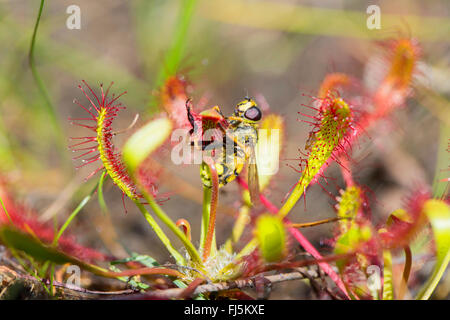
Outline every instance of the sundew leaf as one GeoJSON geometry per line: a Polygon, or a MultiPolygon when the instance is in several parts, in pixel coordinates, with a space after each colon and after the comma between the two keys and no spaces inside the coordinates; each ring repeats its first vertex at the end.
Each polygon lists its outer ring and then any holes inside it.
{"type": "Polygon", "coordinates": [[[427,282],[418,293],[416,299],[421,300],[425,300],[429,299],[446,269],[450,261],[450,206],[443,201],[433,199],[426,202],[423,209],[431,224],[435,240],[437,253],[436,256],[436,264],[433,273],[427,282]]]}
{"type": "Polygon", "coordinates": [[[284,218],[292,209],[311,183],[316,182],[318,178],[322,175],[323,170],[334,160],[336,160],[335,156],[347,148],[344,137],[352,130],[353,115],[351,107],[339,96],[330,95],[322,101],[317,114],[314,118],[315,122],[305,121],[313,126],[310,136],[307,143],[308,155],[306,162],[306,166],[303,170],[299,180],[295,186],[292,192],[278,212],[279,217],[284,218]]]}

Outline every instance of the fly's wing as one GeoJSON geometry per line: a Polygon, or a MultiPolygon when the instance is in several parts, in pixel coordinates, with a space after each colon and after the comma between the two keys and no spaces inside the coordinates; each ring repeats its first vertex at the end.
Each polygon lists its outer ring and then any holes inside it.
{"type": "Polygon", "coordinates": [[[258,173],[256,161],[255,151],[254,147],[249,147],[250,151],[249,150],[250,154],[248,165],[248,182],[250,197],[251,201],[254,206],[258,203],[259,203],[260,189],[258,173]]]}

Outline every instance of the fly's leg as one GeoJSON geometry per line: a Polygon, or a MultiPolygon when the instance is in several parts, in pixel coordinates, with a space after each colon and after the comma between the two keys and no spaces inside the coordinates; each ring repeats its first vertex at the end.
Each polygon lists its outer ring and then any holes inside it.
{"type": "Polygon", "coordinates": [[[219,106],[214,106],[212,109],[216,111],[224,118],[226,118],[222,112],[219,106]]]}
{"type": "Polygon", "coordinates": [[[191,98],[187,99],[186,104],[185,103],[186,107],[188,120],[189,121],[192,127],[190,131],[189,132],[190,135],[194,134],[193,133],[198,131],[197,125],[195,122],[194,118],[192,114],[190,105],[191,103],[191,98]]]}

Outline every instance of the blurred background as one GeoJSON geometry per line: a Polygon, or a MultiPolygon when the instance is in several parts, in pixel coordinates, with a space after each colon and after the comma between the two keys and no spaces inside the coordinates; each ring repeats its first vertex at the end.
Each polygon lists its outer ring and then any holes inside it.
{"type": "MultiPolygon", "coordinates": [[[[78,86],[84,78],[93,88],[114,81],[113,92],[128,91],[121,100],[127,107],[113,123],[116,131],[127,127],[138,112],[140,117],[135,129],[162,110],[155,95],[167,76],[176,73],[189,79],[194,103],[207,96],[207,106],[219,105],[227,115],[247,93],[256,98],[259,104],[284,117],[286,129],[279,171],[266,194],[277,206],[300,176],[285,164],[299,163],[291,160],[299,157],[308,136],[309,127],[297,120],[303,104],[311,103],[307,95],[315,95],[325,75],[331,72],[346,72],[369,85],[379,70],[375,60],[381,48],[376,44],[380,39],[404,36],[418,38],[424,51],[416,81],[432,89],[435,100],[417,95],[389,121],[381,123],[354,151],[356,181],[368,187],[374,224],[384,222],[389,213],[401,206],[410,189],[421,184],[432,186],[441,169],[448,167],[447,138],[443,139],[439,129],[449,125],[450,69],[450,6],[448,0],[414,1],[237,1],[170,1],[62,0],[45,2],[34,48],[35,69],[47,94],[47,99],[39,88],[29,66],[29,53],[33,30],[39,10],[39,1],[24,0],[1,1],[0,8],[0,175],[19,200],[38,211],[43,221],[63,221],[93,187],[98,178],[82,181],[96,166],[75,170],[68,147],[70,137],[84,136],[87,131],[69,124],[68,118],[84,114],[73,102],[74,98],[86,102],[78,86]],[[374,4],[381,8],[381,30],[369,30],[366,25],[367,7],[374,4]],[[69,5],[78,5],[81,11],[81,28],[72,30],[66,27],[69,5]]],[[[127,214],[122,206],[121,193],[109,180],[105,186],[105,195],[110,214],[104,215],[96,201],[90,201],[69,228],[84,244],[120,255],[126,255],[124,249],[150,255],[162,262],[170,259],[164,248],[131,202],[126,201],[127,214]]],[[[317,185],[307,191],[306,210],[301,200],[290,217],[292,221],[307,222],[334,216],[335,201],[317,185]]],[[[197,201],[173,193],[163,207],[175,219],[183,217],[191,222],[194,239],[198,239],[202,205],[197,201]]],[[[218,244],[223,243],[230,234],[238,201],[236,183],[221,189],[220,201],[223,206],[218,218],[218,244]]],[[[168,160],[169,150],[166,159],[167,170],[201,192],[201,183],[196,165],[175,166],[168,160]]],[[[273,298],[311,298],[308,285],[295,282],[276,286],[273,298]]],[[[323,241],[333,236],[332,224],[304,230],[304,234],[325,254],[330,250],[323,241]]],[[[331,166],[325,175],[337,178],[325,188],[335,196],[344,185],[337,166],[331,166]]],[[[161,192],[171,192],[174,181],[162,178],[159,184],[161,192]]],[[[447,295],[450,281],[447,277],[438,288],[437,295],[447,295]]],[[[116,145],[120,147],[134,129],[115,138],[116,145]]]]}

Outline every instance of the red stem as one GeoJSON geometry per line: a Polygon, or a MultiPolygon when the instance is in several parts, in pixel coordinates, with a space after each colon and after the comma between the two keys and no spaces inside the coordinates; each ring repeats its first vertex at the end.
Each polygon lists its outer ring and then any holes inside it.
{"type": "Polygon", "coordinates": [[[218,197],[219,183],[218,179],[218,175],[214,164],[208,161],[205,161],[209,167],[211,178],[212,186],[212,190],[210,208],[209,222],[206,239],[204,245],[203,258],[204,262],[209,256],[211,251],[211,247],[213,239],[215,227],[216,213],[217,209],[218,197]]]}
{"type": "Polygon", "coordinates": [[[178,296],[178,299],[190,299],[196,288],[200,285],[205,282],[205,279],[199,278],[197,278],[191,282],[188,286],[188,287],[184,289],[182,293],[178,296]]]}
{"type": "Polygon", "coordinates": [[[108,271],[104,272],[104,276],[115,277],[131,276],[142,275],[167,275],[182,278],[184,275],[178,271],[173,269],[162,268],[158,268],[144,267],[146,268],[133,269],[117,272],[108,271]]]}
{"type": "Polygon", "coordinates": [[[401,282],[398,295],[398,300],[402,300],[407,289],[407,284],[409,277],[411,269],[412,261],[412,255],[411,250],[409,246],[405,246],[404,248],[405,258],[405,263],[401,282]]]}

